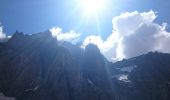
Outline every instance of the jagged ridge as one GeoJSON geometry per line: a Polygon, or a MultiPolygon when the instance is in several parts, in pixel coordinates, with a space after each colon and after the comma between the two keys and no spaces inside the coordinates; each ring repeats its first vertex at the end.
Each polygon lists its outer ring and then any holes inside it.
{"type": "Polygon", "coordinates": [[[3,93],[7,96],[14,97],[18,100],[100,100],[98,99],[107,100],[113,100],[113,96],[111,85],[109,80],[109,76],[107,75],[106,70],[108,66],[105,65],[105,59],[100,53],[98,49],[95,45],[89,45],[92,46],[87,48],[92,51],[85,50],[81,52],[82,61],[78,61],[77,56],[71,52],[68,51],[68,47],[67,49],[59,45],[56,39],[52,38],[51,34],[48,30],[47,32],[39,33],[31,35],[25,35],[17,31],[10,40],[6,43],[1,46],[0,59],[0,88],[3,93]],[[89,52],[92,57],[94,54],[94,63],[87,65],[85,62],[90,59],[89,52]],[[93,74],[95,78],[87,75],[88,70],[93,74]],[[94,67],[99,67],[100,69],[90,71],[94,67]],[[99,73],[101,68],[103,71],[103,75],[99,73]],[[88,69],[84,70],[83,68],[87,67],[88,69]],[[101,80],[100,77],[104,77],[101,80]],[[95,53],[98,52],[98,54],[95,53]],[[99,64],[102,63],[102,65],[99,64]]]}

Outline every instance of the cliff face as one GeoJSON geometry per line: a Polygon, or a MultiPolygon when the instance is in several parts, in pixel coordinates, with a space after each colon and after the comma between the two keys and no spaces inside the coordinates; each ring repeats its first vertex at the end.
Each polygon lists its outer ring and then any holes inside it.
{"type": "Polygon", "coordinates": [[[100,51],[96,45],[90,44],[84,49],[82,49],[75,45],[65,42],[60,42],[53,38],[52,37],[50,31],[39,33],[31,35],[25,35],[17,31],[8,42],[0,43],[0,93],[6,94],[3,96],[0,95],[0,98],[12,100],[15,98],[17,100],[170,100],[170,54],[156,53],[150,53],[129,59],[122,60],[115,63],[108,62],[100,52],[100,51]]]}
{"type": "Polygon", "coordinates": [[[98,100],[102,99],[100,100],[113,100],[114,96],[113,89],[112,90],[112,85],[110,73],[108,69],[109,68],[107,60],[105,59],[103,55],[102,56],[98,48],[98,47],[92,44],[90,44],[86,47],[85,51],[84,56],[83,62],[84,61],[82,69],[83,75],[83,76],[88,82],[88,83],[92,85],[92,86],[96,91],[99,96],[98,98],[101,98],[98,100]]]}
{"type": "MultiPolygon", "coordinates": [[[[56,39],[52,38],[51,33],[49,31],[45,32],[31,35],[25,35],[19,32],[16,32],[11,39],[7,42],[0,45],[1,50],[0,51],[0,89],[5,95],[10,97],[14,97],[18,100],[88,100],[111,100],[115,99],[111,96],[113,95],[111,85],[107,74],[106,67],[104,63],[104,57],[98,58],[97,54],[91,54],[91,52],[96,52],[96,51],[86,52],[81,51],[81,53],[75,56],[74,52],[68,51],[69,48],[63,47],[59,45],[56,39]],[[88,62],[88,54],[94,57],[91,62],[95,62],[95,64],[88,62]],[[95,70],[93,69],[99,67],[99,70],[95,70]],[[84,66],[85,67],[90,68],[84,70],[84,66]],[[94,78],[91,77],[94,72],[94,78]],[[79,60],[81,56],[83,60],[79,60]],[[89,66],[86,64],[89,63],[89,66]],[[86,75],[89,74],[90,76],[86,75]]],[[[96,48],[97,52],[101,57],[100,51],[96,48]]],[[[93,46],[87,49],[93,48],[93,46]]]]}
{"type": "Polygon", "coordinates": [[[154,52],[156,53],[151,52],[150,53],[133,58],[125,60],[112,64],[112,74],[115,90],[117,92],[116,95],[116,99],[119,100],[169,100],[170,98],[170,54],[165,54],[154,52]]]}

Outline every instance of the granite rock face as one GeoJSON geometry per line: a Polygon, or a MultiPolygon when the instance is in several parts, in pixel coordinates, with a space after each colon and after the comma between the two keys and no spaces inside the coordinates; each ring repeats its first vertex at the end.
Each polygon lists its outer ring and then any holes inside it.
{"type": "Polygon", "coordinates": [[[0,44],[0,89],[5,95],[10,97],[14,97],[18,100],[88,100],[114,100],[113,95],[111,83],[109,76],[106,70],[108,66],[105,66],[105,61],[104,57],[100,53],[97,47],[94,51],[86,51],[91,48],[93,50],[93,46],[88,48],[85,52],[80,50],[80,53],[76,54],[72,51],[71,47],[58,45],[58,41],[52,37],[51,33],[48,31],[31,35],[25,35],[17,31],[7,42],[0,44]],[[88,56],[94,53],[90,52],[99,52],[92,57],[95,59],[91,59],[94,64],[87,61],[89,60],[88,56]],[[95,70],[93,69],[99,67],[99,70],[95,70]],[[94,78],[92,78],[92,73],[94,73],[94,78]],[[90,69],[84,69],[83,67],[86,67],[90,69]],[[89,62],[89,66],[85,65],[89,62]],[[89,74],[90,76],[86,75],[89,74]]]}
{"type": "Polygon", "coordinates": [[[116,93],[116,100],[169,100],[170,98],[170,54],[166,54],[155,52],[150,52],[150,53],[136,57],[129,59],[117,62],[113,64],[112,65],[112,73],[113,81],[116,93]]]}
{"type": "MultiPolygon", "coordinates": [[[[97,46],[92,44],[89,44],[85,49],[84,57],[83,61],[84,61],[82,69],[83,75],[83,77],[87,80],[88,84],[90,84],[92,88],[87,87],[86,89],[91,89],[93,88],[97,91],[95,91],[98,95],[92,100],[113,100],[114,96],[114,94],[112,86],[111,78],[109,70],[108,71],[109,67],[107,60],[104,57],[100,52],[97,46]]],[[[90,95],[93,94],[95,93],[90,93],[90,95]]],[[[90,98],[85,99],[87,100],[90,98]]],[[[87,90],[86,90],[87,92],[89,91],[87,90]]]]}
{"type": "Polygon", "coordinates": [[[89,44],[85,49],[81,49],[78,45],[74,45],[70,43],[58,41],[52,37],[51,32],[48,31],[31,35],[25,35],[22,33],[17,31],[7,42],[0,43],[0,93],[3,93],[5,95],[0,95],[0,100],[14,100],[12,99],[21,100],[170,100],[170,54],[166,54],[155,52],[151,52],[147,54],[139,56],[129,59],[125,59],[121,61],[114,63],[108,62],[105,58],[100,52],[97,46],[93,44],[89,44]]]}

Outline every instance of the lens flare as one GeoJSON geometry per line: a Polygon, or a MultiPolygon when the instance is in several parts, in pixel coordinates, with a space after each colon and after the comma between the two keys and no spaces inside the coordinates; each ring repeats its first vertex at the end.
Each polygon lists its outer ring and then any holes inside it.
{"type": "Polygon", "coordinates": [[[100,13],[99,12],[104,9],[106,1],[105,3],[105,0],[82,0],[80,1],[81,5],[81,6],[84,11],[84,13],[88,15],[100,13]]]}

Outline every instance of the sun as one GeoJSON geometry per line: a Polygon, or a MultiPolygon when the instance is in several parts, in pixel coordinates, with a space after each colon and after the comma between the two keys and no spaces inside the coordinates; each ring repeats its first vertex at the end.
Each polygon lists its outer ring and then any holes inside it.
{"type": "Polygon", "coordinates": [[[100,11],[104,9],[106,2],[105,1],[107,0],[80,0],[80,3],[83,10],[86,15],[90,15],[99,13],[100,11]]]}

